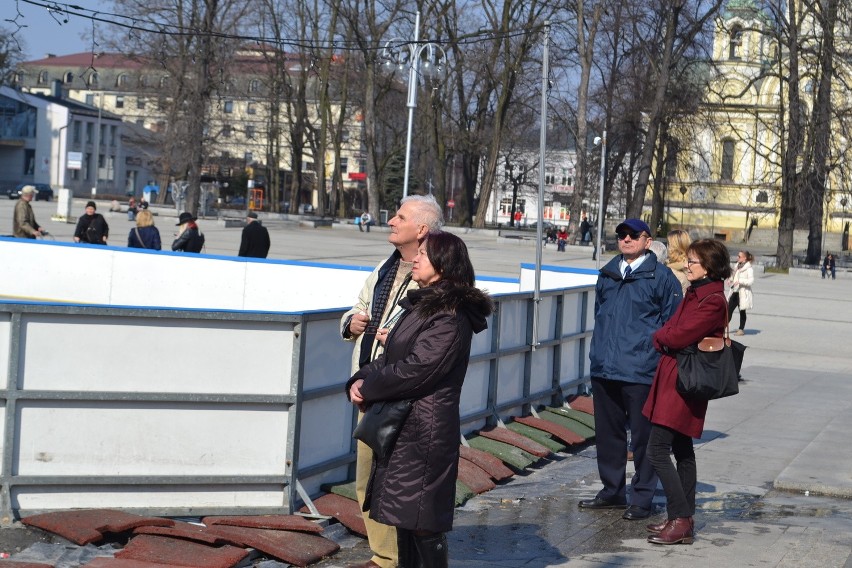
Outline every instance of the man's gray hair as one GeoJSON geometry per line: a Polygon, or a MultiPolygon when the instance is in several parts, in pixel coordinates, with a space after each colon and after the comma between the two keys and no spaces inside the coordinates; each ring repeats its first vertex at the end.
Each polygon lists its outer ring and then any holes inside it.
{"type": "Polygon", "coordinates": [[[415,221],[427,225],[430,230],[438,230],[442,228],[443,224],[443,216],[442,209],[433,196],[429,195],[409,195],[401,200],[401,205],[408,202],[411,202],[416,205],[415,221]]]}
{"type": "Polygon", "coordinates": [[[668,253],[666,245],[660,241],[652,240],[649,246],[650,250],[655,253],[657,257],[659,262],[664,263],[666,262],[668,257],[668,253]]]}

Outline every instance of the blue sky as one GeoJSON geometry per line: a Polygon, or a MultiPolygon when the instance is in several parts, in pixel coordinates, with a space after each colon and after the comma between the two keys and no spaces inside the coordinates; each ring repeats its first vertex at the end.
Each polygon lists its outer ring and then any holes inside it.
{"type": "MultiPolygon", "coordinates": [[[[50,53],[61,55],[91,50],[91,39],[85,40],[80,37],[84,33],[90,36],[92,25],[89,19],[70,17],[68,23],[62,23],[63,17],[57,15],[55,20],[46,9],[23,2],[17,2],[17,17],[15,12],[4,14],[1,24],[8,32],[14,32],[17,24],[27,26],[14,34],[24,39],[25,60],[39,59],[50,53]],[[8,18],[15,22],[4,21],[8,18]]],[[[92,0],[76,0],[73,4],[86,8],[96,9],[104,7],[97,2],[92,0]]],[[[4,4],[11,3],[10,0],[0,0],[4,4]]]]}

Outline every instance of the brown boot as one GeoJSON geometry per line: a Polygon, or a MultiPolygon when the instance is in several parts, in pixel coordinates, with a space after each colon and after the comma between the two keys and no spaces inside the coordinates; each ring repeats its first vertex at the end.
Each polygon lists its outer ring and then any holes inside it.
{"type": "Polygon", "coordinates": [[[648,537],[648,542],[656,544],[668,545],[675,544],[692,544],[694,539],[693,525],[689,517],[679,518],[669,521],[660,533],[648,537]]]}
{"type": "MultiPolygon", "coordinates": [[[[668,518],[658,523],[646,525],[646,528],[649,533],[656,534],[660,533],[665,527],[668,522],[668,518]]],[[[694,524],[693,517],[689,517],[690,524],[690,528],[694,531],[694,524]]]]}

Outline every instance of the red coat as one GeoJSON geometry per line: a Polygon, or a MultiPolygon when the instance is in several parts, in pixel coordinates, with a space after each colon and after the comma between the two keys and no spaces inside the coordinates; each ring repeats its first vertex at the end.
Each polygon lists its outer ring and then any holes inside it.
{"type": "Polygon", "coordinates": [[[696,439],[702,435],[708,401],[684,399],[676,389],[677,371],[677,361],[673,353],[697,342],[706,337],[722,337],[727,326],[727,302],[724,295],[724,285],[722,281],[712,281],[697,287],[690,286],[684,295],[684,299],[674,314],[653,336],[654,347],[662,353],[650,391],[642,412],[653,424],[667,427],[696,439]],[[668,348],[673,354],[666,353],[664,347],[668,348]]]}

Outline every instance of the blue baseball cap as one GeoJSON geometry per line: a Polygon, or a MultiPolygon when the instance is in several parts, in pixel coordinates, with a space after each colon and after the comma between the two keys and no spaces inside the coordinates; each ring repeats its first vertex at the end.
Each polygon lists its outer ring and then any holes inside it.
{"type": "Polygon", "coordinates": [[[645,232],[647,235],[652,236],[651,230],[647,224],[640,219],[630,218],[631,219],[626,219],[616,227],[616,233],[620,232],[627,229],[638,232],[645,232]]]}

